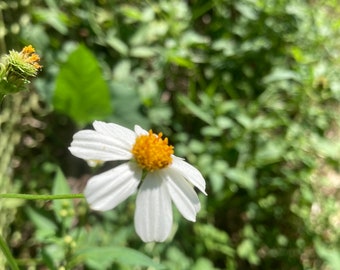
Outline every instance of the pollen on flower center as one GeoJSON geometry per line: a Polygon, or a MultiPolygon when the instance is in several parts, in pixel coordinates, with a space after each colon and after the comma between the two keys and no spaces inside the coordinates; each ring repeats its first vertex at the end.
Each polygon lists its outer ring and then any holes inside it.
{"type": "Polygon", "coordinates": [[[171,164],[172,162],[173,146],[168,144],[168,138],[162,139],[162,133],[154,134],[151,129],[147,135],[142,135],[136,138],[135,144],[132,149],[132,153],[136,161],[141,168],[151,172],[160,169],[164,168],[171,164]]]}

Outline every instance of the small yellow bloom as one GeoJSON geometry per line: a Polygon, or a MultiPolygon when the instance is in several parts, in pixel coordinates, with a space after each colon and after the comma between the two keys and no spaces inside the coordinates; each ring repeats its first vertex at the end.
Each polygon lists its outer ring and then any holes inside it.
{"type": "Polygon", "coordinates": [[[23,90],[26,84],[30,82],[29,79],[31,77],[35,77],[39,71],[42,67],[39,63],[40,57],[35,51],[32,45],[24,47],[20,52],[12,50],[7,54],[3,56],[0,60],[0,97],[8,94],[17,92],[23,90]]]}
{"type": "Polygon", "coordinates": [[[39,55],[35,53],[35,49],[31,46],[33,45],[28,45],[30,46],[25,46],[20,53],[22,57],[22,58],[25,62],[30,64],[34,66],[37,69],[41,69],[42,67],[38,62],[40,61],[40,57],[39,55]]]}
{"type": "Polygon", "coordinates": [[[40,61],[40,57],[36,52],[35,54],[35,49],[30,45],[25,47],[19,52],[13,50],[9,52],[9,55],[7,56],[7,60],[9,64],[9,69],[12,69],[13,72],[17,73],[17,75],[24,77],[22,78],[32,77],[36,76],[36,75],[38,71],[42,67],[38,62],[40,61]]]}

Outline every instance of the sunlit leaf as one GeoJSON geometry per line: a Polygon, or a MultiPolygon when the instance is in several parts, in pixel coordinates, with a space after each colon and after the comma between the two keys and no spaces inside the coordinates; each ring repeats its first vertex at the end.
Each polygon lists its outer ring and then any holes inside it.
{"type": "Polygon", "coordinates": [[[55,109],[69,116],[79,124],[85,124],[96,119],[100,119],[109,115],[112,111],[110,102],[110,98],[108,86],[104,80],[97,60],[93,54],[83,45],[79,45],[77,49],[70,54],[67,60],[62,66],[56,80],[56,88],[54,93],[53,102],[55,109]]]}

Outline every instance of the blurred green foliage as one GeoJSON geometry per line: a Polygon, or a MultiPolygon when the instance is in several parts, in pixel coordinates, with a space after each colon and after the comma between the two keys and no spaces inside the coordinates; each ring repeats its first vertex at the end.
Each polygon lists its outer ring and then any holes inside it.
{"type": "MultiPolygon", "coordinates": [[[[136,124],[164,132],[175,146],[175,152],[199,168],[206,178],[209,197],[201,197],[203,206],[196,224],[187,223],[176,215],[173,238],[163,244],[143,244],[135,236],[132,224],[134,201],[130,200],[113,211],[101,215],[88,212],[84,204],[77,205],[71,217],[52,216],[50,208],[59,209],[64,206],[34,204],[25,206],[22,210],[34,225],[35,233],[29,237],[30,241],[16,248],[18,255],[24,259],[29,249],[38,256],[40,265],[47,265],[52,269],[76,258],[89,269],[95,269],[104,254],[112,253],[112,257],[102,260],[102,269],[129,269],[134,259],[143,266],[158,262],[169,269],[323,269],[339,267],[340,234],[337,229],[339,170],[340,153],[339,136],[339,119],[340,81],[338,52],[340,11],[336,0],[316,1],[284,0],[135,1],[26,0],[22,1],[0,1],[7,32],[4,36],[7,46],[17,48],[19,42],[33,45],[42,57],[43,73],[35,82],[35,87],[49,110],[49,114],[36,116],[49,127],[44,132],[44,138],[34,150],[23,152],[31,160],[29,176],[18,168],[17,177],[23,181],[22,188],[25,192],[48,192],[58,180],[45,181],[60,171],[41,170],[45,161],[61,167],[66,175],[76,177],[79,183],[89,170],[83,163],[71,158],[66,149],[75,130],[89,124],[94,119],[111,121],[130,127],[136,124]],[[86,233],[92,246],[101,246],[103,253],[82,256],[71,248],[65,248],[64,237],[71,234],[79,246],[82,242],[86,233]],[[115,260],[128,247],[143,252],[134,255],[134,250],[126,250],[132,261],[115,260]],[[51,243],[46,236],[49,231],[58,230],[51,243]],[[336,184],[329,184],[329,174],[335,175],[336,184]],[[332,190],[331,195],[325,191],[327,186],[332,190]]],[[[32,228],[26,224],[25,231],[32,232],[32,228]]],[[[13,229],[20,231],[20,227],[14,223],[13,229]]],[[[26,223],[22,218],[16,224],[26,223]]]]}

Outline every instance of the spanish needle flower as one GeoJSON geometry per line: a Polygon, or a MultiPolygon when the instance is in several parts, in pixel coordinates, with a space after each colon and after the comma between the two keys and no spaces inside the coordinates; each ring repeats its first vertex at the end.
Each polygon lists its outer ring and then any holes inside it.
{"type": "Polygon", "coordinates": [[[104,211],[112,209],[137,191],[136,206],[134,220],[135,229],[137,233],[144,242],[150,242],[155,241],[160,242],[165,241],[170,234],[173,220],[172,207],[172,201],[186,220],[195,222],[197,213],[200,209],[200,203],[194,188],[195,186],[206,195],[205,188],[205,181],[200,172],[193,166],[173,154],[174,151],[167,138],[162,139],[162,133],[156,134],[151,131],[148,132],[136,124],[134,131],[113,123],[107,123],[96,121],[93,124],[94,130],[84,130],[76,133],[69,149],[74,156],[90,161],[127,161],[114,168],[91,178],[85,187],[84,194],[91,208],[95,210],[104,211]]]}
{"type": "Polygon", "coordinates": [[[25,85],[30,82],[28,78],[37,76],[37,71],[43,67],[39,63],[40,59],[39,54],[35,53],[35,49],[30,45],[23,48],[20,52],[12,50],[7,54],[2,57],[0,63],[0,95],[4,96],[4,95],[17,92],[23,90],[25,85]]]}

